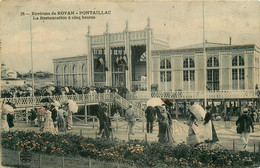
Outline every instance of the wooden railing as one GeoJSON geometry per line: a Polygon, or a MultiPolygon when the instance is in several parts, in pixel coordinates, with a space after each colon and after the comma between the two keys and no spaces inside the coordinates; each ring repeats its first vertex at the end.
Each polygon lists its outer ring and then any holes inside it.
{"type": "MultiPolygon", "coordinates": [[[[172,99],[204,99],[204,92],[202,91],[157,91],[155,92],[136,92],[128,93],[127,95],[127,99],[132,100],[149,99],[153,97],[163,98],[172,99]]],[[[256,91],[252,90],[220,90],[216,91],[207,91],[206,95],[207,97],[207,99],[251,99],[258,98],[258,95],[256,91]]]]}
{"type": "Polygon", "coordinates": [[[89,104],[101,102],[112,102],[114,99],[114,94],[112,93],[98,93],[96,94],[86,94],[68,95],[50,96],[38,96],[34,97],[34,99],[31,97],[27,97],[9,98],[5,98],[1,99],[1,103],[4,103],[9,102],[15,104],[15,106],[19,108],[26,107],[32,107],[34,103],[35,106],[42,105],[41,100],[44,98],[49,97],[56,101],[63,102],[69,99],[73,100],[74,101],[79,104],[89,104]]]}

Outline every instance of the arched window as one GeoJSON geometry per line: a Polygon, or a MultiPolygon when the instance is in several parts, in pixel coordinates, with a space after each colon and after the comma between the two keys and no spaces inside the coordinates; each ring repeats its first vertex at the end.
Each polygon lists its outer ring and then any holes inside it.
{"type": "Polygon", "coordinates": [[[164,58],[164,59],[161,60],[160,65],[160,76],[161,86],[161,90],[171,90],[171,63],[169,59],[164,58]]]}
{"type": "Polygon", "coordinates": [[[56,68],[56,82],[57,86],[61,86],[62,80],[62,67],[59,65],[57,65],[56,68]]]}
{"type": "Polygon", "coordinates": [[[236,56],[232,58],[232,68],[233,66],[232,71],[232,89],[236,90],[245,89],[245,70],[243,66],[245,65],[244,58],[241,56],[236,56]]]}
{"type": "Polygon", "coordinates": [[[210,90],[219,90],[219,62],[217,58],[215,57],[210,57],[207,62],[207,89],[210,90]]]}
{"type": "Polygon", "coordinates": [[[66,64],[64,67],[64,84],[65,86],[69,86],[69,68],[66,64]]]}
{"type": "Polygon", "coordinates": [[[189,57],[189,58],[184,59],[183,64],[183,80],[184,84],[183,86],[183,90],[195,90],[195,63],[193,59],[189,57]]]}
{"type": "Polygon", "coordinates": [[[73,73],[73,77],[72,75],[73,79],[73,86],[77,86],[77,66],[75,65],[74,64],[72,69],[73,73]]]}

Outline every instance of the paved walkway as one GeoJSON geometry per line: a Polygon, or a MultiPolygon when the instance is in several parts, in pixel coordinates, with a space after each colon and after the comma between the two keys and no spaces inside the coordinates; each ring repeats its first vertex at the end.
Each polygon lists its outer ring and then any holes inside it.
{"type": "MultiPolygon", "coordinates": [[[[224,147],[228,149],[243,150],[242,143],[241,138],[240,140],[240,135],[236,133],[236,129],[235,122],[214,121],[214,124],[219,140],[217,144],[224,147]],[[233,146],[234,143],[234,148],[233,146]]],[[[68,131],[67,133],[71,133],[80,135],[81,134],[86,137],[90,137],[94,138],[97,137],[96,133],[98,130],[98,122],[94,122],[95,126],[93,129],[92,124],[94,123],[88,124],[82,124],[75,122],[75,126],[74,126],[73,130],[68,131]]],[[[146,136],[148,141],[158,141],[158,126],[159,125],[155,124],[154,131],[152,134],[146,134],[146,132],[143,132],[143,122],[137,122],[135,128],[135,135],[130,135],[130,139],[146,140],[146,136]]],[[[175,139],[177,143],[181,143],[186,141],[188,126],[185,124],[183,119],[180,119],[175,125],[173,134],[175,139]]],[[[260,124],[255,124],[255,133],[250,134],[249,144],[246,150],[249,151],[254,152],[254,151],[258,152],[260,150],[258,149],[260,142],[260,124]]],[[[122,121],[117,123],[118,127],[118,131],[114,127],[113,134],[114,138],[122,140],[128,141],[129,138],[126,130],[127,126],[126,127],[126,122],[122,121]]],[[[22,122],[17,122],[19,123],[15,123],[15,127],[11,128],[10,131],[21,130],[25,131],[29,130],[39,132],[39,127],[34,127],[22,122]]],[[[116,128],[116,122],[114,120],[111,125],[116,128]]],[[[203,141],[203,127],[200,137],[203,141]]],[[[58,134],[64,134],[63,132],[58,134]]]]}

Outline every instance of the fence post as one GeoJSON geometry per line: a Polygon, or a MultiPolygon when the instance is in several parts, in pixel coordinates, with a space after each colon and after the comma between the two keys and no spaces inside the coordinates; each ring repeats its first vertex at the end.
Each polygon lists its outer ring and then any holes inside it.
{"type": "Polygon", "coordinates": [[[41,168],[41,154],[39,154],[39,168],[41,168]]]}
{"type": "Polygon", "coordinates": [[[130,134],[128,132],[128,141],[130,141],[130,134]]]}
{"type": "Polygon", "coordinates": [[[92,167],[91,162],[91,160],[89,160],[89,168],[91,168],[92,167]]]}
{"type": "Polygon", "coordinates": [[[21,151],[18,151],[18,165],[20,166],[21,163],[20,158],[21,151]]]}
{"type": "Polygon", "coordinates": [[[254,155],[256,151],[255,148],[255,142],[254,144],[254,155]]]}
{"type": "Polygon", "coordinates": [[[86,103],[85,105],[85,123],[87,123],[87,117],[88,113],[87,115],[88,109],[86,103]]]}
{"type": "Polygon", "coordinates": [[[93,129],[94,127],[94,120],[95,120],[93,116],[92,120],[93,118],[93,129]]]}
{"type": "Polygon", "coordinates": [[[233,138],[233,151],[235,151],[235,142],[233,138]]]}
{"type": "Polygon", "coordinates": [[[149,140],[147,138],[147,134],[145,134],[145,141],[149,140]]]}
{"type": "Polygon", "coordinates": [[[64,157],[63,155],[62,160],[62,168],[65,168],[64,157]]]}
{"type": "Polygon", "coordinates": [[[82,136],[82,129],[80,129],[80,136],[82,136]]]}
{"type": "Polygon", "coordinates": [[[26,124],[28,124],[28,109],[26,107],[26,115],[25,113],[26,120],[26,124]]]}

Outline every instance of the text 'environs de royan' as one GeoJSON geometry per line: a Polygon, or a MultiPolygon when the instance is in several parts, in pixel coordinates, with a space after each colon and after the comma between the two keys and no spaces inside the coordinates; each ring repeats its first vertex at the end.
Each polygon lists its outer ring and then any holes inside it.
{"type": "Polygon", "coordinates": [[[56,12],[52,11],[54,12],[32,12],[33,17],[34,16],[41,15],[108,15],[112,13],[111,11],[54,11],[56,12]]]}

